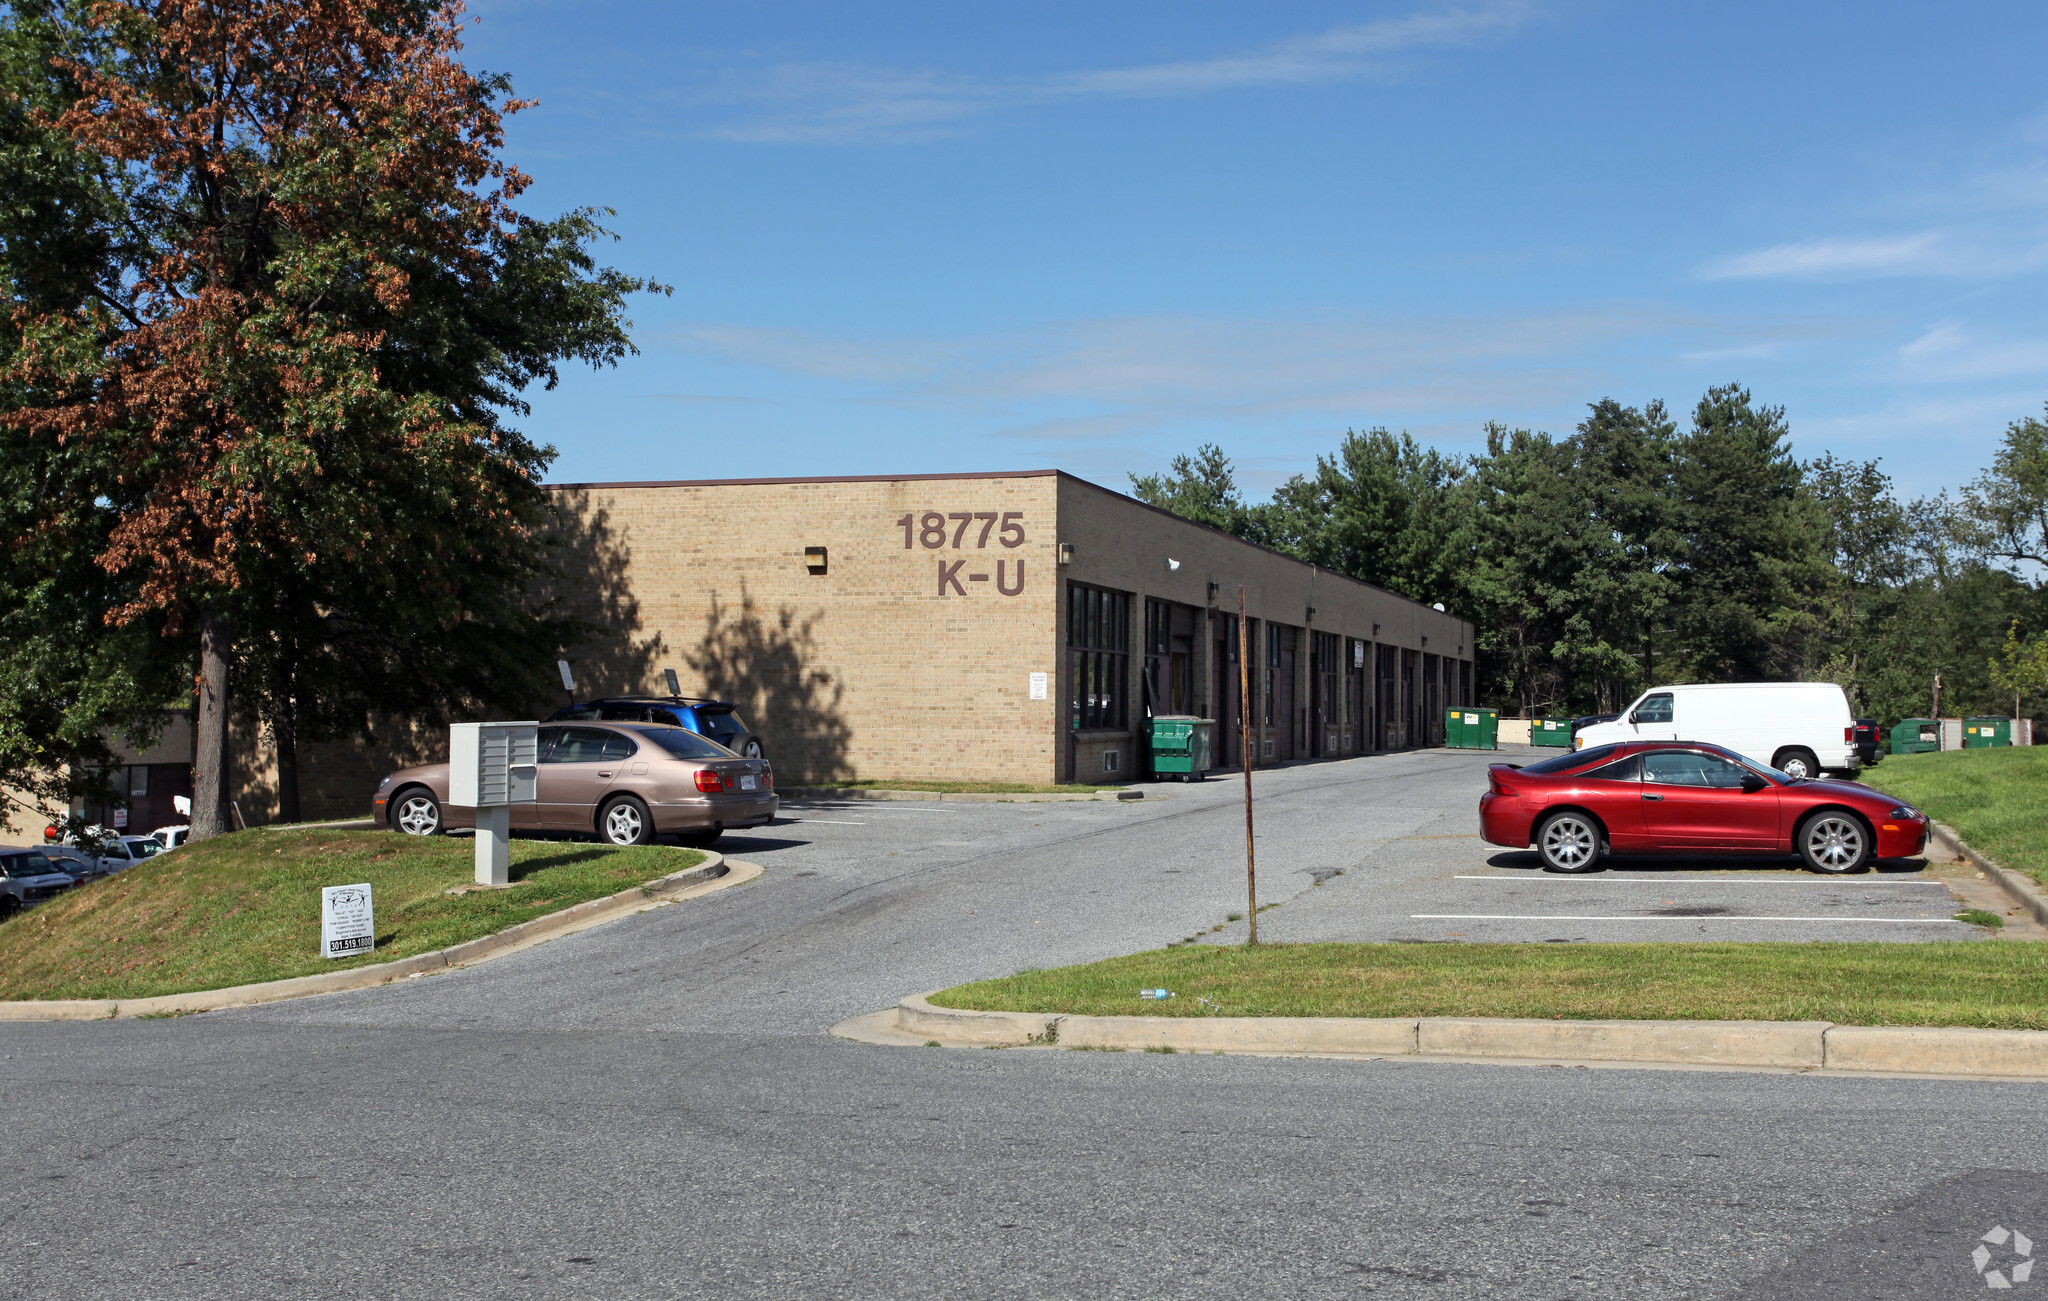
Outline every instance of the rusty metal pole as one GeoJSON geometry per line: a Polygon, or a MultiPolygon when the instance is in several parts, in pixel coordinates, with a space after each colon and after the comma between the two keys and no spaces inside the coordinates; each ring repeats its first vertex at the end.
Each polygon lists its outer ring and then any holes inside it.
{"type": "Polygon", "coordinates": [[[1245,789],[1245,837],[1247,868],[1249,935],[1248,944],[1258,944],[1258,934],[1252,788],[1251,698],[1249,688],[1249,642],[1245,606],[1245,588],[1241,585],[1239,591],[1240,711],[1241,752],[1245,789]]]}

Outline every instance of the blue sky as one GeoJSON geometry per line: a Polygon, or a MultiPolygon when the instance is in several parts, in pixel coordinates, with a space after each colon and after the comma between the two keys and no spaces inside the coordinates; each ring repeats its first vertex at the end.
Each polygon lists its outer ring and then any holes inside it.
{"type": "Polygon", "coordinates": [[[617,209],[612,263],[674,284],[675,297],[635,300],[637,359],[536,396],[530,432],[558,447],[557,481],[1060,468],[1115,486],[1206,440],[1222,444],[1255,492],[1308,467],[1349,428],[1386,424],[1453,451],[1476,450],[1486,420],[1565,433],[1600,396],[1688,409],[1708,385],[1736,380],[1788,411],[1798,453],[1881,457],[1906,496],[1958,485],[1986,464],[2008,421],[2041,413],[2048,391],[2048,92],[2039,73],[2048,6],[2033,4],[1621,4],[1585,0],[1359,4],[670,4],[481,0],[467,56],[541,102],[512,121],[507,155],[537,179],[523,206],[538,214],[589,203],[617,209]]]}

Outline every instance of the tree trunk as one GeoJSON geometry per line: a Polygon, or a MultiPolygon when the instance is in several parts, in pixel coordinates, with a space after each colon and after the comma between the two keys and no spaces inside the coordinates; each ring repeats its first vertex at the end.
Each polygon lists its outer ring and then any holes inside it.
{"type": "Polygon", "coordinates": [[[295,709],[291,692],[293,676],[288,667],[271,726],[275,755],[278,789],[278,820],[282,823],[295,823],[301,820],[299,773],[297,762],[295,709]]]}
{"type": "Polygon", "coordinates": [[[193,774],[193,790],[189,840],[200,841],[232,829],[228,817],[227,763],[228,671],[229,626],[225,616],[210,611],[202,616],[193,774]]]}

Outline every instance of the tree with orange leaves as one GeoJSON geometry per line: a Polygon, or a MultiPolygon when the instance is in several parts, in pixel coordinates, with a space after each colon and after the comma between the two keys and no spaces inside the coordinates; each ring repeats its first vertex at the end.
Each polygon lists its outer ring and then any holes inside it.
{"type": "Polygon", "coordinates": [[[0,428],[38,464],[73,468],[62,499],[25,506],[29,533],[92,501],[94,560],[119,590],[102,614],[110,629],[150,624],[164,637],[196,639],[197,738],[193,838],[224,830],[226,738],[234,691],[257,704],[286,764],[299,738],[364,724],[372,709],[435,711],[445,703],[520,697],[571,627],[526,609],[522,594],[542,566],[546,503],[537,479],[554,454],[510,427],[530,383],[552,386],[561,360],[610,365],[630,349],[625,296],[664,287],[595,265],[589,246],[606,234],[590,209],[539,222],[511,207],[529,179],[501,160],[504,115],[523,108],[504,79],[462,66],[460,0],[39,0],[9,5],[0,47],[44,79],[9,96],[25,147],[71,159],[100,205],[70,225],[0,224],[13,308],[0,350],[0,428]],[[52,277],[48,260],[84,244],[89,264],[52,277]],[[56,293],[23,290],[38,273],[63,283],[56,293]]]}

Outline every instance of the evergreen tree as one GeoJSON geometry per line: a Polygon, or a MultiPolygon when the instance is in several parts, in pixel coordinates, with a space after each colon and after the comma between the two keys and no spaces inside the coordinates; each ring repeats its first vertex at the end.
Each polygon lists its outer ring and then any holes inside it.
{"type": "Polygon", "coordinates": [[[1675,448],[1673,481],[1677,496],[1680,543],[1674,569],[1676,650],[1687,672],[1707,681],[1779,681],[1800,669],[1817,604],[1825,597],[1827,566],[1820,549],[1824,526],[1811,500],[1801,495],[1801,469],[1786,444],[1789,434],[1782,408],[1754,406],[1747,390],[1731,384],[1711,389],[1694,408],[1693,426],[1675,448]]]}

